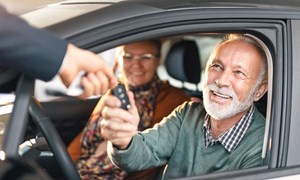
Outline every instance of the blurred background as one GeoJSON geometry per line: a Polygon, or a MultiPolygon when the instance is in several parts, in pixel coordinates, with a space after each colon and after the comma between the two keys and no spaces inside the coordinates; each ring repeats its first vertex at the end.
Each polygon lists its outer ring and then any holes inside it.
{"type": "Polygon", "coordinates": [[[61,2],[63,0],[0,0],[0,3],[4,6],[5,6],[8,11],[14,14],[20,15],[38,8],[45,6],[48,4],[57,3],[57,2],[61,2]]]}

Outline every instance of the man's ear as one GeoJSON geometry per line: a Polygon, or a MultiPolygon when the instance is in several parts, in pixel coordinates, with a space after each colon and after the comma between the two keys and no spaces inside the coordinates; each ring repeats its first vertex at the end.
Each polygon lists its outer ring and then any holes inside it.
{"type": "Polygon", "coordinates": [[[255,92],[254,97],[254,101],[258,101],[267,91],[268,89],[268,85],[267,80],[264,80],[260,85],[257,91],[255,92]]]}

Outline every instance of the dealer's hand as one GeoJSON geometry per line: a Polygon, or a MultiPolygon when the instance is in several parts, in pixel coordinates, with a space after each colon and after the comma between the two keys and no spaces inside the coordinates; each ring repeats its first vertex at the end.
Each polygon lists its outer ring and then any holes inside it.
{"type": "Polygon", "coordinates": [[[98,95],[103,94],[110,88],[114,87],[117,82],[114,76],[112,68],[102,59],[98,56],[90,51],[84,50],[77,47],[69,43],[67,50],[64,61],[64,63],[59,73],[60,76],[64,84],[68,87],[81,70],[82,71],[86,72],[86,76],[82,77],[81,84],[85,92],[80,96],[82,98],[89,97],[93,95],[98,95]]]}

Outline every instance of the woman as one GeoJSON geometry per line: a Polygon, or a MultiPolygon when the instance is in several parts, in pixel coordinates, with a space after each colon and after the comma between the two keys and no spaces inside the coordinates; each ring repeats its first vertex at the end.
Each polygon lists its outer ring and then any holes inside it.
{"type": "MultiPolygon", "coordinates": [[[[185,101],[191,99],[183,91],[169,85],[168,81],[161,81],[157,75],[156,70],[160,62],[160,52],[161,44],[159,40],[148,40],[125,45],[122,48],[118,61],[121,68],[122,74],[121,81],[135,94],[135,100],[141,119],[139,126],[139,130],[144,130],[159,122],[162,118],[170,114],[174,108],[181,104],[185,101]]],[[[101,100],[100,100],[93,113],[82,134],[75,138],[68,148],[68,150],[72,158],[75,162],[82,179],[124,179],[125,177],[131,179],[139,179],[144,178],[151,179],[155,178],[159,168],[126,174],[126,173],[120,169],[112,165],[106,154],[106,141],[101,138],[99,126],[100,126],[101,117],[99,117],[99,111],[101,111],[101,100]],[[79,140],[81,137],[81,147],[79,144],[79,140]]]]}

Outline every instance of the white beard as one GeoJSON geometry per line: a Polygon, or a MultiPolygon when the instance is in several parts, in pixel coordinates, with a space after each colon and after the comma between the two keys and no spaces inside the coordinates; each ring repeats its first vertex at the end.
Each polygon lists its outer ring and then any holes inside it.
{"type": "Polygon", "coordinates": [[[254,101],[254,94],[256,90],[256,86],[252,88],[247,98],[244,102],[240,102],[237,97],[237,96],[234,91],[226,87],[219,88],[215,83],[213,83],[209,85],[205,85],[203,91],[203,100],[204,106],[208,114],[212,117],[217,120],[221,120],[232,117],[237,114],[246,110],[251,107],[254,101]],[[223,106],[211,101],[210,98],[210,94],[211,90],[221,94],[227,95],[232,97],[231,103],[227,106],[223,106]]]}

